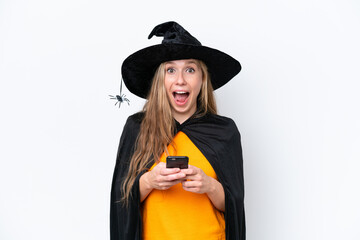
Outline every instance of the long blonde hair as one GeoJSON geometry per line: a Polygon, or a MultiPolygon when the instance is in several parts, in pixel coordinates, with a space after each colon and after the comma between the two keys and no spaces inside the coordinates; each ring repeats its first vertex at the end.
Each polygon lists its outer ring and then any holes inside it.
{"type": "MultiPolygon", "coordinates": [[[[157,69],[154,75],[148,97],[143,109],[144,115],[140,128],[140,131],[136,141],[134,153],[130,161],[129,169],[126,177],[122,185],[122,197],[121,201],[127,206],[131,195],[131,190],[134,184],[136,177],[147,168],[150,163],[154,161],[157,163],[160,161],[160,157],[163,152],[167,152],[167,147],[173,139],[176,125],[172,115],[171,107],[164,84],[165,74],[165,63],[162,63],[157,69]]],[[[210,78],[206,65],[201,60],[196,60],[196,63],[200,68],[202,72],[202,86],[197,101],[197,110],[193,117],[201,117],[208,113],[217,114],[215,99],[213,92],[213,88],[211,83],[210,78]]]]}

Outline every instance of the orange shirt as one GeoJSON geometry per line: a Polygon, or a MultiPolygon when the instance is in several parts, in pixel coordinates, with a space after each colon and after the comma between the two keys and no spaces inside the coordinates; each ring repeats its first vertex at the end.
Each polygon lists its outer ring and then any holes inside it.
{"type": "MultiPolygon", "coordinates": [[[[158,190],[154,189],[147,197],[142,204],[143,240],[196,240],[202,239],[209,240],[225,240],[225,225],[224,214],[215,208],[206,194],[199,194],[186,191],[183,189],[181,183],[175,185],[167,190],[158,190]]],[[[173,140],[176,150],[170,145],[168,147],[169,154],[173,156],[189,156],[189,164],[202,169],[206,175],[217,179],[215,172],[205,157],[200,151],[183,132],[178,132],[173,140]]],[[[160,160],[166,163],[166,155],[163,153],[160,160]]]]}

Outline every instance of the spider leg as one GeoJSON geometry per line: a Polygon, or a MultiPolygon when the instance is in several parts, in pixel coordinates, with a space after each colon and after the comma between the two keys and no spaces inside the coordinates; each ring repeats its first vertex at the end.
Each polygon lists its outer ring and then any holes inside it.
{"type": "Polygon", "coordinates": [[[122,78],[121,80],[120,91],[120,96],[122,92],[122,78]]]}
{"type": "Polygon", "coordinates": [[[115,105],[116,106],[118,102],[116,102],[115,105]]]}

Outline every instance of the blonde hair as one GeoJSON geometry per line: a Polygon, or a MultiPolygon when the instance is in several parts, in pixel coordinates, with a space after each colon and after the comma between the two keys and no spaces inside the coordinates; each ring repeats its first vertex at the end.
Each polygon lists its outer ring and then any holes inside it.
{"type": "MultiPolygon", "coordinates": [[[[148,95],[147,100],[143,108],[144,116],[140,127],[140,131],[136,141],[134,153],[130,161],[129,169],[122,186],[122,197],[121,201],[127,206],[131,195],[131,190],[138,175],[145,170],[148,170],[147,167],[153,160],[158,164],[161,155],[164,151],[167,152],[167,147],[171,142],[174,136],[175,128],[175,122],[172,116],[171,106],[167,95],[164,83],[165,75],[165,63],[162,63],[157,69],[154,75],[151,88],[148,95]]],[[[197,99],[197,110],[194,116],[194,118],[203,116],[208,113],[216,114],[217,113],[215,100],[209,74],[206,66],[201,60],[196,60],[196,63],[200,68],[202,72],[202,84],[200,92],[197,99]]]]}

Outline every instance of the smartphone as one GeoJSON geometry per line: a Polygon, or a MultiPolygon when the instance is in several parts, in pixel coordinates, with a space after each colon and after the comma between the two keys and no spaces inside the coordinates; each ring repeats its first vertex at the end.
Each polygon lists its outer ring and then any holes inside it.
{"type": "Polygon", "coordinates": [[[166,167],[169,168],[175,168],[186,169],[188,168],[188,164],[189,158],[186,156],[168,156],[166,159],[166,167]]]}

